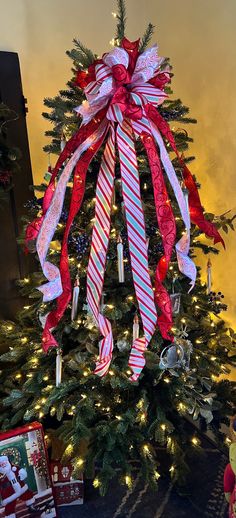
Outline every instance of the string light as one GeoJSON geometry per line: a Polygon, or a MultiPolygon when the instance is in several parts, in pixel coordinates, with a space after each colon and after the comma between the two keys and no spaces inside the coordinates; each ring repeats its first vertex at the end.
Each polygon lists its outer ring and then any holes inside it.
{"type": "Polygon", "coordinates": [[[168,384],[169,382],[170,384],[170,378],[166,377],[163,379],[164,382],[168,384]]]}
{"type": "Polygon", "coordinates": [[[114,18],[116,18],[117,17],[117,13],[115,12],[113,12],[111,13],[114,18]]]}
{"type": "Polygon", "coordinates": [[[28,338],[27,337],[23,337],[22,339],[21,337],[21,343],[24,344],[28,342],[28,338]]]}
{"type": "Polygon", "coordinates": [[[114,372],[111,370],[110,369],[109,374],[110,376],[114,376],[114,372]]]}
{"type": "Polygon", "coordinates": [[[132,485],[132,480],[130,476],[131,475],[126,475],[125,478],[125,482],[128,487],[131,487],[132,485]]]}
{"type": "Polygon", "coordinates": [[[192,444],[195,446],[199,445],[200,443],[199,439],[197,437],[193,437],[191,440],[192,444]]]}
{"type": "Polygon", "coordinates": [[[172,465],[169,470],[170,473],[173,473],[175,471],[175,467],[176,466],[172,465]]]}
{"type": "Polygon", "coordinates": [[[100,486],[100,482],[98,478],[95,478],[93,482],[93,484],[94,488],[98,488],[100,486]]]}
{"type": "Polygon", "coordinates": [[[157,473],[159,472],[155,470],[154,473],[154,477],[157,481],[161,476],[160,473],[157,473]]]}
{"type": "Polygon", "coordinates": [[[21,379],[22,375],[23,374],[19,373],[15,375],[15,379],[21,379]]]}
{"type": "Polygon", "coordinates": [[[145,454],[149,454],[150,452],[149,446],[146,444],[143,445],[143,450],[145,454]]]}
{"type": "Polygon", "coordinates": [[[78,458],[80,459],[77,459],[75,465],[76,467],[80,467],[84,464],[84,460],[82,458],[78,458]]]}
{"type": "Polygon", "coordinates": [[[73,451],[73,444],[70,443],[66,448],[64,453],[66,454],[64,455],[70,455],[73,451]]]}
{"type": "Polygon", "coordinates": [[[167,430],[166,429],[166,425],[165,424],[161,424],[161,426],[160,426],[163,431],[167,430]]]}
{"type": "Polygon", "coordinates": [[[23,279],[24,283],[29,283],[29,278],[26,277],[23,279]]]}
{"type": "Polygon", "coordinates": [[[140,416],[140,420],[141,422],[145,422],[146,420],[146,413],[142,413],[140,416]]]}

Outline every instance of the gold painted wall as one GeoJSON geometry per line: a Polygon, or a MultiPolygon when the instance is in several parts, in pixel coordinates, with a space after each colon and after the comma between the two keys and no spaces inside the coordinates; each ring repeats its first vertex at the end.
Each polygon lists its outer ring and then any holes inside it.
{"type": "MultiPolygon", "coordinates": [[[[155,24],[157,29],[154,41],[158,39],[161,55],[169,56],[174,67],[175,77],[173,81],[175,96],[179,96],[190,107],[192,116],[198,118],[199,124],[190,128],[191,133],[195,140],[192,150],[198,158],[192,168],[202,185],[201,199],[209,211],[220,213],[228,209],[236,209],[235,179],[236,149],[236,6],[236,0],[127,0],[128,27],[127,36],[131,39],[136,39],[143,31],[149,21],[155,24]]],[[[100,53],[110,48],[108,43],[114,35],[114,20],[110,13],[116,9],[116,1],[109,0],[0,0],[0,50],[17,51],[20,57],[24,94],[28,99],[29,114],[27,118],[32,162],[35,181],[39,182],[47,166],[46,158],[41,148],[46,142],[44,132],[48,125],[42,118],[43,98],[47,96],[54,96],[70,77],[70,61],[65,55],[65,50],[71,48],[72,37],[78,37],[88,46],[100,53]]],[[[225,293],[227,302],[230,306],[228,318],[236,325],[235,279],[236,237],[233,233],[226,239],[227,251],[212,259],[213,265],[214,288],[225,293]]]]}

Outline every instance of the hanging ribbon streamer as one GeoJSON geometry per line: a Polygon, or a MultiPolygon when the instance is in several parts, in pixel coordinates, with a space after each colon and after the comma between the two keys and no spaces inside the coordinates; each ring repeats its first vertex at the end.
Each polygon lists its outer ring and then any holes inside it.
{"type": "MultiPolygon", "coordinates": [[[[70,302],[72,293],[68,256],[68,239],[70,228],[83,200],[88,166],[106,138],[106,142],[96,188],[95,217],[87,275],[87,295],[88,309],[92,314],[102,336],[99,346],[99,355],[95,371],[100,377],[106,374],[112,359],[113,341],[111,323],[101,313],[101,301],[110,228],[111,209],[114,190],[115,162],[115,138],[120,159],[121,183],[124,203],[123,208],[126,217],[128,240],[134,284],[143,330],[142,338],[135,333],[130,355],[129,365],[133,373],[130,379],[136,382],[145,364],[144,353],[153,335],[157,324],[163,337],[173,341],[171,334],[172,317],[170,297],[163,284],[175,245],[179,270],[190,279],[190,288],[195,284],[196,268],[189,256],[190,240],[190,220],[216,242],[224,242],[214,225],[205,219],[196,184],[184,161],[178,152],[174,138],[168,124],[158,112],[158,106],[168,97],[163,88],[170,80],[170,69],[163,65],[164,59],[159,57],[156,45],[139,54],[139,40],[132,42],[124,38],[121,45],[94,62],[87,71],[78,71],[77,85],[84,90],[87,99],[76,110],[83,120],[81,127],[71,139],[63,144],[63,149],[56,164],[43,200],[42,214],[28,226],[26,234],[26,245],[32,246],[35,242],[42,270],[48,282],[39,288],[46,302],[57,298],[56,308],[48,314],[43,333],[43,346],[46,351],[57,343],[52,331],[58,324],[70,302]],[[135,147],[135,139],[141,138],[148,157],[152,179],[157,220],[162,240],[164,253],[157,265],[154,292],[151,282],[148,265],[148,247],[141,198],[139,177],[135,147]],[[67,183],[74,172],[72,195],[68,219],[64,231],[59,268],[46,260],[52,238],[61,215],[67,183]],[[177,201],[185,229],[181,239],[175,244],[176,232],[174,215],[165,184],[164,172],[167,176],[177,201]],[[181,168],[185,186],[182,190],[165,145],[163,136],[177,155],[181,168]],[[186,188],[189,192],[187,202],[186,188]],[[156,304],[159,310],[157,315],[156,304]]],[[[120,279],[122,278],[121,246],[119,255],[120,279]]]]}
{"type": "Polygon", "coordinates": [[[115,141],[114,128],[111,126],[109,137],[105,147],[104,153],[98,177],[96,192],[95,213],[95,221],[92,234],[92,241],[90,254],[87,273],[87,300],[89,308],[92,313],[101,333],[103,337],[99,344],[99,358],[96,364],[95,373],[102,377],[107,373],[111,361],[113,348],[113,339],[111,325],[108,319],[104,317],[100,310],[100,304],[102,297],[107,250],[109,242],[112,198],[114,185],[115,167],[115,141]]]}
{"type": "Polygon", "coordinates": [[[120,167],[122,182],[123,194],[128,236],[132,271],[136,296],[138,301],[140,313],[143,325],[144,336],[134,341],[132,347],[129,360],[129,366],[133,370],[132,381],[137,380],[145,364],[144,352],[148,345],[154,333],[157,321],[157,314],[154,299],[154,294],[149,274],[147,242],[146,238],[144,216],[141,200],[140,185],[137,161],[131,124],[125,119],[117,129],[117,142],[120,161],[120,167]]]}

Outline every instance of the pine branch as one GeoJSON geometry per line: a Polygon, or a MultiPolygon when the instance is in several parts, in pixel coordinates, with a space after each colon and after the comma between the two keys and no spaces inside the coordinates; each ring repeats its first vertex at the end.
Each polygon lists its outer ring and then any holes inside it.
{"type": "Polygon", "coordinates": [[[155,26],[150,23],[149,23],[147,28],[144,34],[140,43],[140,52],[143,52],[146,48],[151,39],[152,36],[154,32],[155,26]]]}
{"type": "Polygon", "coordinates": [[[118,21],[116,31],[116,41],[117,39],[119,43],[125,36],[126,18],[126,9],[124,0],[117,0],[118,12],[117,16],[116,16],[118,21]]]}
{"type": "MultiPolygon", "coordinates": [[[[92,51],[84,46],[80,40],[74,39],[73,38],[73,42],[77,48],[81,53],[83,57],[85,66],[88,66],[94,62],[95,58],[95,57],[92,51]]],[[[68,52],[67,53],[68,55],[68,52]]]]}

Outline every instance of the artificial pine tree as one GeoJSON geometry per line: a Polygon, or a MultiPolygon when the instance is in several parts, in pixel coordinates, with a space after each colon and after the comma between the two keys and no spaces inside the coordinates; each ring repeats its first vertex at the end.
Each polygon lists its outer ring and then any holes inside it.
{"type": "MultiPolygon", "coordinates": [[[[1,322],[1,342],[9,350],[1,356],[1,423],[3,428],[9,428],[23,422],[38,419],[64,442],[62,461],[72,460],[75,471],[82,467],[90,474],[95,470],[94,485],[104,494],[111,478],[118,474],[121,483],[131,485],[134,471],[138,469],[150,484],[155,485],[160,475],[166,474],[181,482],[188,471],[188,462],[193,452],[201,450],[201,439],[189,426],[189,420],[198,423],[204,421],[218,439],[222,439],[220,427],[233,412],[236,398],[234,384],[221,377],[229,373],[231,365],[235,365],[235,351],[236,335],[220,316],[220,310],[227,309],[218,295],[206,292],[211,290],[202,282],[199,268],[194,290],[189,293],[189,281],[179,272],[176,258],[173,253],[164,285],[172,295],[175,345],[163,338],[157,328],[145,355],[146,365],[136,383],[130,383],[131,370],[126,366],[133,335],[141,334],[141,324],[133,284],[118,160],[116,164],[116,178],[113,199],[110,239],[107,259],[101,311],[111,322],[115,344],[111,366],[106,376],[99,378],[93,372],[98,352],[99,332],[86,302],[86,278],[94,215],[96,182],[104,148],[96,154],[90,165],[83,204],[72,226],[68,240],[70,273],[73,280],[80,279],[80,284],[76,319],[71,317],[71,304],[67,309],[58,326],[53,333],[59,345],[58,354],[52,347],[46,355],[41,346],[41,335],[47,314],[55,307],[55,302],[43,303],[41,294],[35,288],[42,284],[44,277],[40,271],[18,283],[24,296],[28,294],[30,300],[14,322],[1,322]],[[118,280],[117,241],[123,244],[124,283],[118,280]],[[61,356],[63,361],[62,380],[60,369],[61,356]]],[[[73,78],[55,98],[45,100],[45,106],[51,110],[43,115],[52,122],[52,129],[46,133],[52,140],[44,151],[59,154],[65,143],[78,130],[78,116],[74,110],[84,99],[83,91],[74,79],[79,71],[80,78],[97,57],[78,40],[74,40],[74,49],[67,53],[73,62],[73,78]]],[[[155,220],[153,191],[147,157],[142,143],[138,140],[136,145],[148,244],[149,269],[153,278],[157,262],[163,255],[161,236],[155,220]]],[[[172,128],[179,153],[186,152],[192,139],[182,125],[196,122],[181,101],[168,98],[157,110],[172,128]]],[[[49,260],[58,266],[62,239],[68,215],[72,186],[68,184],[61,218],[50,246],[49,260]]],[[[192,244],[190,254],[193,259],[198,248],[205,254],[216,254],[220,251],[207,240],[197,226],[191,226],[192,244]]],[[[121,0],[118,2],[117,31],[113,44],[119,46],[124,35],[125,19],[125,3],[121,0]]],[[[30,220],[42,213],[42,195],[47,183],[34,187],[39,196],[29,204],[30,220]]],[[[233,227],[233,218],[205,213],[206,219],[225,231],[233,227]]],[[[184,229],[173,193],[168,185],[169,197],[174,210],[178,236],[182,235],[184,229]]],[[[153,25],[149,26],[140,44],[143,52],[153,34],[153,25]]],[[[182,181],[180,162],[171,153],[171,158],[180,181],[182,181]]],[[[191,155],[184,159],[185,163],[194,160],[191,155]]],[[[166,87],[167,94],[171,94],[170,87],[166,87]]]]}

